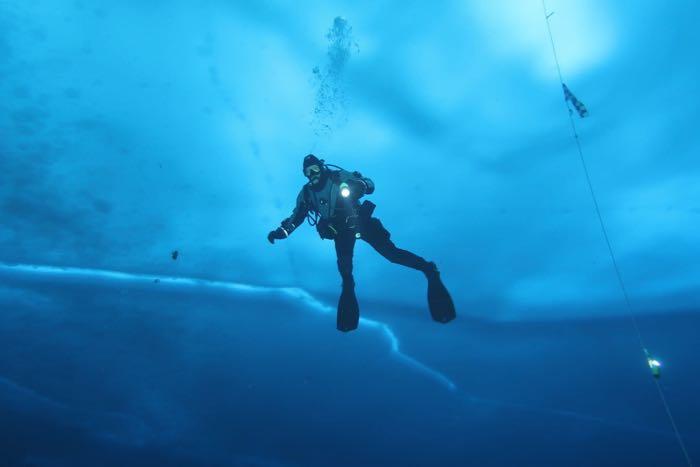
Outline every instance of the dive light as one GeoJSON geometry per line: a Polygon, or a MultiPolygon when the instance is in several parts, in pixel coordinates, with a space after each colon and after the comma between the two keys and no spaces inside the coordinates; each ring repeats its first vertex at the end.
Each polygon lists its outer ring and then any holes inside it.
{"type": "Polygon", "coordinates": [[[351,192],[348,184],[344,182],[340,184],[340,193],[342,197],[346,198],[350,196],[351,192]]]}
{"type": "Polygon", "coordinates": [[[654,378],[658,379],[661,375],[661,362],[655,358],[645,349],[644,350],[647,358],[647,362],[654,378]]]}
{"type": "Polygon", "coordinates": [[[658,379],[660,376],[660,371],[661,363],[657,360],[652,358],[648,358],[648,364],[652,373],[653,377],[658,379]]]}

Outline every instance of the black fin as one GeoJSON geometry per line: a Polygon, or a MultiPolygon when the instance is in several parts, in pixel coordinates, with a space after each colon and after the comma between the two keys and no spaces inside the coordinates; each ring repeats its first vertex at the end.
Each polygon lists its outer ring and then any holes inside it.
{"type": "Polygon", "coordinates": [[[436,269],[427,273],[428,283],[428,303],[432,319],[438,322],[446,323],[452,320],[456,317],[456,312],[454,304],[448,291],[440,278],[439,272],[436,269]]]}
{"type": "Polygon", "coordinates": [[[353,287],[343,288],[343,290],[339,299],[337,313],[337,329],[343,332],[348,332],[357,329],[359,321],[359,306],[354,291],[353,287]]]}

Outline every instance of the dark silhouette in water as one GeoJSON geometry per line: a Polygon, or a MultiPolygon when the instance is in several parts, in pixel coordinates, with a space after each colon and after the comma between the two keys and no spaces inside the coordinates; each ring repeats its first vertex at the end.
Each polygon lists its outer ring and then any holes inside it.
{"type": "Polygon", "coordinates": [[[271,244],[276,240],[287,238],[308,217],[310,225],[315,225],[321,238],[334,240],[338,267],[342,280],[342,289],[338,304],[337,327],[340,331],[350,331],[357,328],[359,320],[359,308],[354,290],[355,282],[352,274],[354,245],[357,239],[364,240],[389,261],[421,271],[425,274],[428,281],[428,301],[432,319],[446,324],[457,316],[450,294],[442,282],[436,265],[413,253],[399,248],[391,241],[389,233],[378,218],[372,216],[375,206],[372,202],[365,200],[361,205],[359,199],[374,192],[374,182],[358,172],[349,172],[339,167],[330,165],[310,153],[303,160],[303,174],[310,180],[301,189],[291,216],[281,222],[281,226],[267,234],[271,244]]]}

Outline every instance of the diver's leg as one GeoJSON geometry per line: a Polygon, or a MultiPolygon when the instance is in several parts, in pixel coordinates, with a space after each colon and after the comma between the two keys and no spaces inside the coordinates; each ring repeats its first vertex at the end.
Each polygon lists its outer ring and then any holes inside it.
{"type": "Polygon", "coordinates": [[[343,231],[334,239],[337,259],[337,264],[340,275],[341,275],[343,287],[354,287],[353,268],[353,253],[355,242],[355,236],[343,231]]]}
{"type": "Polygon", "coordinates": [[[409,251],[398,248],[390,239],[390,234],[381,223],[379,219],[372,217],[368,222],[363,233],[362,238],[384,257],[393,263],[399,264],[408,267],[425,272],[430,271],[432,263],[427,262],[425,259],[409,251]]]}
{"type": "Polygon", "coordinates": [[[449,322],[456,317],[456,311],[450,295],[440,278],[440,274],[435,263],[427,261],[411,252],[398,248],[390,239],[390,234],[377,218],[370,218],[365,227],[362,238],[383,256],[393,263],[400,264],[424,272],[428,281],[428,302],[431,315],[434,320],[443,323],[449,322]]]}
{"type": "Polygon", "coordinates": [[[359,321],[359,307],[354,290],[354,279],[352,274],[353,266],[353,253],[355,242],[355,238],[351,231],[342,231],[335,239],[335,245],[338,269],[342,279],[342,288],[338,303],[337,314],[337,329],[344,332],[350,331],[357,328],[359,321]]]}

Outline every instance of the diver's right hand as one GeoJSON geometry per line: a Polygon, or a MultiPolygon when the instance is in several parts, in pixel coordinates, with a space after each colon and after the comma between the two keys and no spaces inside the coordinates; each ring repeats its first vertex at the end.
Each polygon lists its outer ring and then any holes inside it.
{"type": "Polygon", "coordinates": [[[269,233],[267,237],[268,241],[272,244],[274,244],[274,241],[284,239],[288,236],[284,229],[280,227],[277,228],[277,229],[270,232],[269,233]]]}

